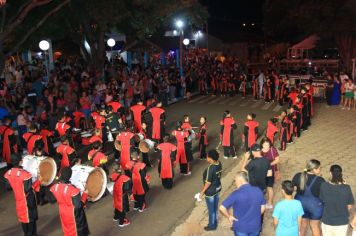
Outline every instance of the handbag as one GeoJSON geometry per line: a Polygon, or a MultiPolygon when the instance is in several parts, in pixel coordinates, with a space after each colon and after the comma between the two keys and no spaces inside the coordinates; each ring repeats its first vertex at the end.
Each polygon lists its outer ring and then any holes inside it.
{"type": "MultiPolygon", "coordinates": [[[[277,164],[273,166],[274,171],[274,175],[275,181],[277,181],[281,180],[281,176],[280,169],[278,164],[277,164]]],[[[275,159],[273,152],[274,154],[273,149],[271,146],[271,153],[274,161],[275,159]]]]}

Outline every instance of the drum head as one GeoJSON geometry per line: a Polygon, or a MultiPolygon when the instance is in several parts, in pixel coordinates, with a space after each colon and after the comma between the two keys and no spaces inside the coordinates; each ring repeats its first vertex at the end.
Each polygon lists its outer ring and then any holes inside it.
{"type": "Polygon", "coordinates": [[[139,150],[143,153],[148,153],[150,149],[150,148],[147,142],[144,141],[146,140],[142,140],[139,144],[139,150]]]}
{"type": "Polygon", "coordinates": [[[42,180],[41,184],[44,186],[47,186],[51,184],[55,178],[56,176],[57,171],[57,167],[56,163],[53,158],[47,158],[40,162],[39,167],[39,175],[41,175],[42,180]]]}
{"type": "Polygon", "coordinates": [[[107,185],[107,179],[106,174],[102,168],[95,168],[89,175],[87,179],[86,186],[87,191],[88,189],[88,196],[90,201],[94,202],[100,199],[104,193],[107,185]]]}

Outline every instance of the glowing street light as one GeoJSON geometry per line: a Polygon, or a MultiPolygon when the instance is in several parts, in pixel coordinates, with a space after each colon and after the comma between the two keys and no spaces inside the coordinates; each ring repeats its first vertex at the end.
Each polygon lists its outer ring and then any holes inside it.
{"type": "Polygon", "coordinates": [[[113,38],[109,38],[107,41],[107,45],[112,48],[113,47],[115,46],[116,42],[113,38]]]}
{"type": "Polygon", "coordinates": [[[190,41],[188,38],[186,38],[183,40],[183,44],[186,46],[189,45],[190,41]]]}
{"type": "Polygon", "coordinates": [[[180,29],[183,28],[184,24],[185,23],[181,20],[177,20],[176,23],[176,27],[180,29]]]}
{"type": "Polygon", "coordinates": [[[39,48],[44,51],[47,51],[48,50],[50,46],[48,41],[47,40],[43,40],[39,42],[39,48]]]}

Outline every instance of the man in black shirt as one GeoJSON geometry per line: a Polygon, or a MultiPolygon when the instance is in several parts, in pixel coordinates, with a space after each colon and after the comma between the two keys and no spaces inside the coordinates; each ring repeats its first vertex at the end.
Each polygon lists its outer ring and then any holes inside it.
{"type": "Polygon", "coordinates": [[[200,193],[200,198],[205,195],[205,198],[208,209],[209,215],[209,225],[203,228],[207,231],[216,230],[217,226],[217,215],[219,198],[219,194],[222,188],[220,179],[222,171],[222,166],[218,159],[219,159],[219,153],[215,150],[209,150],[206,161],[210,164],[203,174],[203,180],[204,184],[203,188],[200,193]]]}
{"type": "MultiPolygon", "coordinates": [[[[261,152],[261,148],[259,144],[254,144],[251,148],[251,152],[247,152],[245,155],[244,161],[242,166],[242,170],[248,171],[249,181],[250,184],[254,186],[258,187],[263,191],[265,191],[266,187],[266,178],[268,175],[270,168],[270,163],[267,159],[263,158],[261,152]]],[[[272,173],[270,173],[271,175],[272,177],[272,173]]]]}

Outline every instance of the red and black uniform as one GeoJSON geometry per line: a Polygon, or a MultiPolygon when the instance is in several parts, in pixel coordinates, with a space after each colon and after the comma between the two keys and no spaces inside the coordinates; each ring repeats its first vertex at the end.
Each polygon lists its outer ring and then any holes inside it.
{"type": "Polygon", "coordinates": [[[268,79],[265,84],[265,102],[270,102],[272,99],[272,83],[270,79],[268,79]]]}
{"type": "Polygon", "coordinates": [[[31,132],[28,132],[23,135],[23,137],[24,139],[27,144],[27,151],[29,155],[31,155],[33,154],[33,150],[37,142],[38,143],[42,143],[42,136],[31,132]]]}
{"type": "Polygon", "coordinates": [[[286,100],[286,99],[288,92],[287,87],[287,83],[284,81],[282,81],[281,85],[280,83],[279,98],[279,103],[282,107],[283,106],[286,100]]]}
{"type": "Polygon", "coordinates": [[[240,88],[239,89],[242,94],[243,97],[246,97],[246,80],[244,77],[242,81],[241,80],[240,88]]]}
{"type": "Polygon", "coordinates": [[[142,125],[141,127],[142,121],[142,115],[143,111],[147,108],[143,105],[137,104],[132,106],[131,106],[130,110],[131,110],[133,117],[134,124],[135,128],[135,132],[140,132],[142,129],[142,125]]]}
{"type": "Polygon", "coordinates": [[[127,175],[115,173],[111,175],[112,182],[113,181],[114,181],[113,194],[114,220],[119,222],[119,224],[124,224],[125,218],[127,221],[126,217],[126,214],[129,210],[129,192],[130,194],[132,188],[132,184],[131,180],[127,175]]]}
{"type": "Polygon", "coordinates": [[[84,209],[85,204],[87,196],[84,192],[81,197],[79,190],[73,185],[69,183],[55,183],[50,189],[50,190],[57,201],[59,210],[63,233],[64,236],[84,236],[89,235],[89,231],[86,216],[84,209]]]}
{"type": "Polygon", "coordinates": [[[89,138],[89,144],[93,144],[94,142],[98,142],[103,143],[102,137],[94,134],[93,136],[89,138]]]}
{"type": "Polygon", "coordinates": [[[158,107],[154,107],[149,110],[152,116],[152,139],[158,142],[160,142],[162,137],[165,132],[165,126],[164,128],[165,122],[165,113],[164,109],[158,107]]]}
{"type": "Polygon", "coordinates": [[[54,138],[54,134],[53,132],[46,129],[42,129],[40,132],[44,146],[44,151],[51,156],[53,156],[55,154],[55,150],[52,141],[53,136],[54,138]]]}
{"type": "Polygon", "coordinates": [[[212,75],[210,77],[210,83],[212,90],[213,94],[216,95],[217,93],[217,83],[216,74],[212,75]]]}
{"type": "Polygon", "coordinates": [[[292,107],[294,107],[295,115],[295,125],[294,132],[297,137],[300,137],[301,133],[302,122],[301,105],[303,104],[296,104],[296,105],[292,107]]]}
{"type": "Polygon", "coordinates": [[[175,155],[175,151],[177,150],[176,146],[170,143],[162,143],[157,146],[157,148],[161,153],[161,154],[158,161],[158,172],[162,182],[162,186],[167,189],[171,189],[173,185],[174,170],[173,166],[176,159],[175,155]]]}
{"type": "Polygon", "coordinates": [[[60,155],[61,159],[61,166],[60,168],[62,169],[66,167],[70,167],[71,165],[72,160],[76,157],[75,151],[70,145],[62,144],[62,143],[57,147],[56,152],[60,155]]]}
{"type": "Polygon", "coordinates": [[[122,106],[120,103],[121,102],[114,101],[110,101],[112,102],[107,103],[107,105],[112,107],[112,111],[115,113],[118,113],[120,109],[122,106]]]}
{"type": "Polygon", "coordinates": [[[293,113],[289,113],[287,116],[289,122],[288,127],[289,130],[288,143],[292,143],[293,141],[293,136],[296,136],[295,130],[296,122],[296,112],[294,111],[293,113]]]}
{"type": "Polygon", "coordinates": [[[244,134],[245,148],[247,152],[250,148],[251,148],[254,143],[255,145],[258,135],[258,130],[259,124],[257,121],[253,120],[248,120],[250,121],[245,122],[244,127],[244,134]]]}
{"type": "Polygon", "coordinates": [[[173,132],[172,130],[172,135],[176,138],[177,144],[176,162],[179,162],[180,166],[180,172],[183,174],[188,174],[190,170],[189,167],[189,162],[193,160],[188,160],[187,156],[186,155],[186,150],[185,152],[186,147],[185,143],[189,135],[188,131],[178,130],[174,130],[173,132]]]}
{"type": "Polygon", "coordinates": [[[11,154],[17,153],[18,151],[17,143],[16,142],[16,138],[13,130],[10,126],[4,125],[0,127],[0,134],[2,135],[1,137],[3,141],[2,154],[2,158],[4,162],[6,162],[8,167],[10,168],[11,166],[11,154]]]}
{"type": "Polygon", "coordinates": [[[278,128],[270,119],[267,123],[266,137],[270,140],[273,145],[274,143],[275,134],[278,132],[278,128]]]}
{"type": "MultiPolygon", "coordinates": [[[[149,159],[148,153],[145,153],[141,152],[142,156],[142,160],[144,164],[145,163],[147,167],[152,167],[152,165],[149,159]]],[[[143,139],[146,139],[147,138],[147,134],[146,130],[142,129],[141,130],[139,133],[143,136],[143,139]]],[[[138,147],[139,143],[138,141],[137,146],[137,150],[140,151],[138,147]]]]}
{"type": "Polygon", "coordinates": [[[280,149],[284,151],[286,149],[286,145],[288,141],[289,133],[288,124],[289,126],[289,121],[287,117],[284,117],[281,122],[280,127],[279,135],[280,143],[280,149]]]}
{"type": "Polygon", "coordinates": [[[74,113],[73,111],[74,123],[74,127],[78,129],[81,128],[81,123],[85,118],[85,114],[83,112],[79,111],[75,111],[74,113]]]}
{"type": "Polygon", "coordinates": [[[200,76],[198,80],[198,88],[201,95],[205,94],[206,93],[206,89],[204,77],[202,76],[200,76]]]}
{"type": "Polygon", "coordinates": [[[36,220],[37,222],[38,217],[36,199],[32,183],[32,177],[30,173],[25,170],[16,167],[11,169],[6,172],[4,176],[9,183],[13,191],[15,199],[16,209],[18,221],[22,223],[22,226],[25,236],[33,236],[37,235],[36,220]]]}
{"type": "Polygon", "coordinates": [[[133,136],[134,138],[134,134],[130,132],[125,132],[122,132],[116,136],[116,140],[120,142],[121,144],[120,163],[121,166],[123,170],[127,173],[126,171],[128,170],[127,165],[127,164],[130,160],[131,149],[134,143],[133,136]]]}
{"type": "Polygon", "coordinates": [[[200,159],[206,159],[207,155],[206,148],[208,145],[207,127],[207,126],[204,122],[204,124],[200,126],[199,133],[197,134],[197,138],[199,141],[198,148],[200,155],[200,159]]]}
{"type": "Polygon", "coordinates": [[[259,98],[258,89],[258,83],[257,79],[253,79],[252,82],[252,94],[254,99],[258,99],[259,98]]]}
{"type": "Polygon", "coordinates": [[[226,94],[228,89],[228,84],[227,77],[223,75],[223,76],[220,77],[220,93],[222,94],[226,94]]]}
{"type": "Polygon", "coordinates": [[[71,126],[66,123],[67,122],[60,121],[58,122],[57,123],[55,129],[56,129],[60,137],[64,136],[65,135],[69,134],[71,126]]]}
{"type": "Polygon", "coordinates": [[[88,160],[92,160],[93,163],[93,167],[97,167],[101,166],[106,163],[107,163],[108,159],[106,155],[100,151],[96,150],[92,149],[94,150],[90,150],[88,154],[88,160]]]}
{"type": "Polygon", "coordinates": [[[221,129],[220,134],[220,138],[224,151],[224,156],[227,157],[235,157],[236,155],[235,149],[234,146],[234,137],[233,130],[237,128],[237,126],[233,118],[231,117],[224,117],[220,122],[221,129]]]}
{"type": "Polygon", "coordinates": [[[140,162],[134,162],[132,170],[132,184],[133,182],[132,191],[135,200],[134,207],[134,208],[140,210],[144,210],[146,207],[145,196],[146,194],[149,190],[148,180],[149,178],[146,172],[146,166],[144,163],[140,162]]]}
{"type": "Polygon", "coordinates": [[[92,117],[94,121],[95,125],[95,128],[101,130],[102,130],[103,126],[103,125],[105,122],[105,117],[104,117],[97,113],[92,113],[92,117]]]}
{"type": "Polygon", "coordinates": [[[310,101],[310,96],[306,93],[304,94],[302,94],[302,96],[301,101],[303,105],[302,110],[302,117],[303,121],[302,124],[302,128],[303,130],[307,130],[311,123],[311,113],[310,108],[311,110],[310,101]]]}
{"type": "Polygon", "coordinates": [[[188,132],[188,137],[185,142],[185,154],[188,161],[189,162],[193,161],[192,143],[192,137],[191,139],[192,132],[194,132],[190,123],[188,122],[183,122],[182,126],[181,127],[183,130],[188,132]]]}
{"type": "Polygon", "coordinates": [[[290,106],[292,106],[296,105],[297,102],[296,99],[298,95],[299,94],[295,91],[291,92],[290,92],[288,96],[288,97],[290,100],[290,106]]]}

